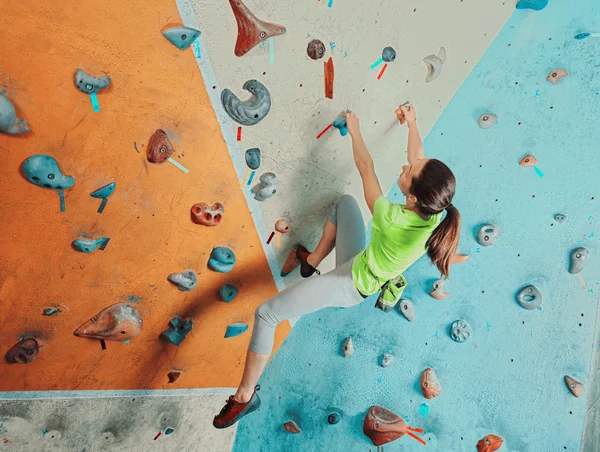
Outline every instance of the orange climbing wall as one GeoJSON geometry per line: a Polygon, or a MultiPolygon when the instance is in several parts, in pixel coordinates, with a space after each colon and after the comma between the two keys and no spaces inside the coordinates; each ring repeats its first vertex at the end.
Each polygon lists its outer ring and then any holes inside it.
{"type": "MultiPolygon", "coordinates": [[[[3,44],[0,86],[13,101],[19,116],[28,120],[33,131],[19,138],[0,134],[2,235],[0,241],[0,351],[2,355],[24,334],[36,334],[42,345],[38,359],[29,365],[0,364],[0,391],[23,390],[125,389],[235,386],[239,381],[251,330],[235,338],[223,339],[227,324],[245,321],[252,327],[255,306],[277,291],[191,48],[180,52],[159,33],[164,24],[180,20],[173,0],[78,2],[34,1],[4,3],[0,17],[0,40],[3,44]],[[128,343],[107,342],[107,350],[102,350],[99,341],[74,337],[73,331],[106,306],[131,299],[145,322],[142,335],[128,343]],[[42,152],[56,157],[64,173],[76,177],[75,186],[66,193],[66,213],[60,213],[58,194],[30,184],[20,174],[20,166],[26,158],[42,152]],[[156,128],[167,129],[177,152],[172,156],[191,171],[187,175],[170,163],[151,165],[145,159],[146,144],[156,128]],[[89,97],[74,88],[73,73],[79,67],[94,75],[110,74],[112,87],[98,94],[101,112],[93,112],[89,97]],[[189,207],[200,201],[224,203],[225,215],[222,225],[211,229],[191,223],[189,207]],[[175,313],[194,318],[195,327],[179,348],[158,338],[175,313]],[[208,270],[207,263],[212,246],[229,246],[238,256],[235,270],[225,275],[208,270]],[[106,250],[84,255],[73,250],[70,242],[83,235],[111,237],[106,250]],[[179,291],[165,278],[188,267],[199,273],[198,289],[185,293],[179,291]],[[96,213],[100,201],[89,196],[92,191],[115,180],[118,185],[103,214],[96,213]],[[230,305],[217,300],[216,289],[227,281],[240,287],[240,294],[230,305]],[[176,383],[167,385],[167,373],[174,367],[185,371],[176,383]],[[61,312],[52,318],[41,315],[45,307],[60,306],[61,312]]],[[[290,328],[287,322],[279,328],[275,344],[279,345],[290,328]]]]}

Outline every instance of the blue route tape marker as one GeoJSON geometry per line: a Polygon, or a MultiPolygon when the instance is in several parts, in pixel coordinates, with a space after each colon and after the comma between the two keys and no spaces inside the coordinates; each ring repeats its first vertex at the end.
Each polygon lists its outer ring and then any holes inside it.
{"type": "Polygon", "coordinates": [[[92,93],[89,95],[93,110],[95,112],[100,112],[100,107],[98,102],[96,93],[92,93]]]}
{"type": "Polygon", "coordinates": [[[534,170],[539,177],[542,178],[544,177],[544,173],[536,166],[534,166],[534,170]]]}
{"type": "Polygon", "coordinates": [[[589,221],[594,219],[594,217],[590,215],[588,218],[588,222],[589,221]]]}
{"type": "Polygon", "coordinates": [[[169,156],[168,161],[173,164],[180,169],[185,173],[189,173],[189,170],[182,165],[181,164],[170,157],[169,156]]]}
{"type": "Polygon", "coordinates": [[[370,66],[370,69],[374,69],[375,68],[379,65],[384,62],[383,58],[381,58],[378,60],[370,66]]]}
{"type": "Polygon", "coordinates": [[[273,37],[270,37],[269,40],[270,59],[270,65],[274,65],[274,56],[275,58],[274,51],[274,41],[273,37]]]}
{"type": "Polygon", "coordinates": [[[328,3],[328,7],[331,8],[333,3],[333,0],[329,0],[328,3]]]}
{"type": "Polygon", "coordinates": [[[254,176],[256,172],[257,171],[252,171],[250,174],[250,176],[248,180],[247,185],[250,186],[254,177],[254,176]]]}
{"type": "Polygon", "coordinates": [[[434,337],[438,338],[439,339],[438,333],[437,329],[434,335],[434,337]]]}
{"type": "Polygon", "coordinates": [[[420,407],[418,413],[419,414],[423,415],[424,418],[427,419],[429,414],[429,407],[427,404],[423,403],[420,407]]]}
{"type": "Polygon", "coordinates": [[[65,206],[64,191],[62,190],[58,190],[60,205],[60,212],[65,212],[65,206]]]}
{"type": "Polygon", "coordinates": [[[491,329],[491,324],[488,322],[486,322],[487,331],[489,332],[491,329]]]}
{"type": "Polygon", "coordinates": [[[195,57],[199,59],[201,58],[199,37],[194,42],[193,44],[193,48],[195,53],[195,57]]]}

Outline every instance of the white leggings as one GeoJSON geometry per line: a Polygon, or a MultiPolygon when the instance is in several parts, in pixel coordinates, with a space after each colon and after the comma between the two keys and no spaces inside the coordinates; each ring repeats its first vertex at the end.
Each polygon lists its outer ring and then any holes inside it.
{"type": "Polygon", "coordinates": [[[270,355],[274,344],[275,327],[282,321],[314,312],[327,307],[350,307],[358,304],[364,300],[354,285],[351,270],[353,258],[365,248],[365,226],[361,211],[355,199],[348,195],[343,195],[337,202],[329,219],[333,224],[337,226],[335,250],[336,254],[336,268],[329,273],[319,276],[315,275],[292,286],[287,288],[264,302],[256,309],[254,326],[249,349],[257,354],[270,355]]]}

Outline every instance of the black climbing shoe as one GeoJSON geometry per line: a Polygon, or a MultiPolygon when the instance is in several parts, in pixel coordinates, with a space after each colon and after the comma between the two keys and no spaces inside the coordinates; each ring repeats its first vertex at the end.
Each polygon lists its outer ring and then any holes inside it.
{"type": "Polygon", "coordinates": [[[307,261],[308,256],[311,254],[305,247],[301,245],[297,245],[296,255],[300,263],[301,268],[300,270],[302,278],[307,278],[313,275],[315,273],[320,276],[320,271],[310,265],[307,261]]]}

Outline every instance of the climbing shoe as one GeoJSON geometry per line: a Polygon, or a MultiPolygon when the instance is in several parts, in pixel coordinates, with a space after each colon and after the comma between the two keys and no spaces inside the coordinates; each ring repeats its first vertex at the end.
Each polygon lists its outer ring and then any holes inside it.
{"type": "Polygon", "coordinates": [[[307,278],[311,276],[315,273],[320,276],[320,272],[309,264],[307,261],[308,256],[311,254],[305,247],[301,245],[297,245],[297,254],[296,252],[297,257],[300,262],[301,269],[300,270],[302,278],[307,278]]]}
{"type": "Polygon", "coordinates": [[[257,385],[251,398],[247,403],[242,403],[234,400],[233,396],[230,396],[226,403],[226,404],[218,415],[214,417],[213,424],[214,428],[223,429],[231,426],[234,424],[246,415],[256,410],[260,407],[261,403],[260,399],[257,393],[260,389],[260,385],[257,385]]]}

